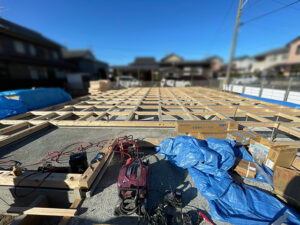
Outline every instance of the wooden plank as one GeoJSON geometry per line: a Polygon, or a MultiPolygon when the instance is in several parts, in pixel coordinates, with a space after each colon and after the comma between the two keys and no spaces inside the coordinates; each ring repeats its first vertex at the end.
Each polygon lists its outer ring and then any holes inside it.
{"type": "Polygon", "coordinates": [[[112,152],[106,161],[104,165],[101,169],[94,181],[87,192],[85,193],[88,198],[93,196],[91,195],[93,195],[95,191],[98,186],[98,185],[106,171],[112,160],[114,155],[114,152],[112,152]]]}
{"type": "Polygon", "coordinates": [[[22,175],[18,176],[17,177],[13,175],[11,171],[1,170],[0,171],[0,185],[6,186],[29,187],[34,187],[41,186],[39,187],[57,188],[61,188],[74,189],[79,186],[79,181],[81,177],[81,174],[63,173],[51,173],[49,176],[49,173],[43,173],[26,171],[22,175]]]}
{"type": "Polygon", "coordinates": [[[300,139],[300,110],[287,108],[286,107],[233,95],[232,94],[201,87],[177,88],[132,88],[121,90],[112,90],[105,93],[99,93],[92,96],[86,96],[71,102],[30,112],[6,119],[0,121],[0,125],[8,125],[8,127],[0,129],[0,146],[4,145],[20,138],[27,133],[39,128],[29,128],[17,135],[6,135],[9,131],[17,130],[28,124],[38,127],[47,120],[49,125],[62,126],[112,127],[175,127],[176,121],[181,116],[183,120],[214,119],[229,120],[234,121],[231,117],[238,119],[240,125],[251,128],[262,127],[276,128],[280,122],[279,130],[286,134],[287,139],[291,135],[295,137],[289,139],[292,145],[294,140],[300,139]],[[275,121],[269,118],[276,118],[279,116],[292,122],[275,121]],[[80,117],[77,121],[67,119],[74,114],[80,117]],[[99,115],[94,121],[87,121],[89,116],[99,115]],[[141,116],[137,121],[132,119],[135,114],[141,116]],[[108,121],[100,120],[107,115],[109,116],[108,121]],[[29,119],[31,115],[37,116],[35,118],[29,119]],[[149,116],[145,122],[143,116],[149,116]],[[164,115],[168,115],[168,120],[165,119],[164,115]],[[102,109],[106,111],[97,111],[97,109],[102,109]],[[241,121],[241,117],[245,118],[245,121],[241,121]],[[155,117],[159,117],[157,122],[155,117]],[[257,121],[251,121],[252,118],[257,121]],[[150,116],[154,116],[153,120],[150,116]],[[116,115],[118,120],[115,120],[116,115]]]}
{"type": "Polygon", "coordinates": [[[171,95],[172,96],[174,97],[176,101],[181,107],[186,114],[189,118],[189,119],[194,120],[198,119],[197,118],[191,114],[191,113],[181,102],[173,92],[167,88],[167,90],[171,95]]]}
{"type": "Polygon", "coordinates": [[[18,124],[3,128],[4,129],[0,129],[0,134],[5,134],[12,131],[28,126],[29,126],[29,123],[27,121],[23,122],[18,121],[20,122],[18,124]]]}
{"type": "MultiPolygon", "coordinates": [[[[67,225],[72,217],[68,216],[63,216],[59,223],[57,224],[60,225],[67,225]]],[[[76,209],[78,208],[82,201],[82,199],[75,199],[75,200],[70,207],[70,209],[76,209]]]]}
{"type": "Polygon", "coordinates": [[[91,168],[91,166],[83,173],[81,178],[79,182],[80,187],[83,188],[89,189],[89,188],[92,184],[103,166],[111,153],[111,146],[113,146],[116,141],[116,139],[112,139],[108,141],[101,151],[101,152],[105,153],[105,155],[103,159],[99,162],[94,163],[92,166],[91,168]]]}
{"type": "MultiPolygon", "coordinates": [[[[41,216],[31,215],[20,215],[22,216],[18,216],[11,224],[12,225],[32,225],[37,224],[40,222],[41,216]]],[[[42,195],[40,195],[28,206],[31,207],[46,207],[48,206],[48,202],[46,196],[42,195]]]]}
{"type": "Polygon", "coordinates": [[[0,141],[0,147],[2,147],[20,139],[29,135],[33,133],[41,130],[45,128],[50,126],[51,124],[49,122],[45,122],[40,124],[26,129],[9,136],[5,138],[0,141]]]}
{"type": "Polygon", "coordinates": [[[134,107],[128,116],[127,115],[126,121],[129,121],[133,119],[135,113],[138,109],[141,104],[146,96],[147,96],[151,89],[152,88],[149,88],[137,103],[135,107],[135,109],[134,107]]]}
{"type": "Polygon", "coordinates": [[[65,216],[74,217],[77,211],[77,209],[71,209],[53,208],[35,207],[11,207],[6,211],[9,213],[15,213],[27,215],[32,215],[51,216],[65,216]]]}

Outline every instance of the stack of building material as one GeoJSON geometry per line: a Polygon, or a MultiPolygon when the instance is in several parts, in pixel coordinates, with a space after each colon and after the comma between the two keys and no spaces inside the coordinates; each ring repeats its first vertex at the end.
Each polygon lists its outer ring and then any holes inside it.
{"type": "Polygon", "coordinates": [[[98,80],[96,81],[90,81],[89,88],[89,92],[91,95],[96,94],[100,92],[104,92],[108,90],[109,86],[109,80],[98,80]]]}

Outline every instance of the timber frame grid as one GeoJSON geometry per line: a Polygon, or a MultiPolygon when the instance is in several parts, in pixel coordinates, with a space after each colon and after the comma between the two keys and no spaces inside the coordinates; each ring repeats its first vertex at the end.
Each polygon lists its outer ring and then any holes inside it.
{"type": "MultiPolygon", "coordinates": [[[[272,137],[275,132],[282,132],[291,137],[291,140],[275,142],[272,138],[268,143],[279,145],[292,145],[296,147],[300,147],[300,110],[285,107],[228,93],[200,87],[176,88],[134,88],[119,90],[112,90],[78,98],[71,101],[0,120],[0,147],[5,146],[50,126],[63,127],[162,127],[175,128],[179,121],[193,121],[197,124],[212,121],[225,121],[229,124],[239,124],[239,129],[248,131],[254,128],[267,128],[272,130],[272,137]]],[[[75,213],[76,209],[80,203],[83,195],[82,189],[88,190],[101,179],[100,175],[105,170],[105,166],[113,156],[110,146],[115,143],[115,139],[110,139],[102,149],[105,154],[105,160],[98,162],[93,168],[89,168],[82,174],[75,174],[69,173],[65,174],[53,173],[44,180],[46,174],[39,174],[21,183],[23,187],[34,187],[42,181],[41,188],[67,189],[73,190],[75,198],[70,208],[70,212],[75,213]]],[[[0,184],[13,187],[21,177],[11,177],[11,171],[2,170],[0,177],[0,184]]],[[[67,224],[70,217],[64,216],[59,224],[67,224]]],[[[45,208],[42,213],[48,214],[51,208],[45,208]]],[[[24,214],[22,221],[29,219],[24,214]]],[[[32,211],[37,210],[42,210],[35,207],[32,211]]],[[[19,207],[17,210],[24,210],[19,207]]]]}
{"type": "Polygon", "coordinates": [[[242,128],[248,130],[253,130],[253,128],[266,128],[284,133],[292,137],[292,140],[284,142],[286,144],[298,145],[300,138],[300,110],[285,107],[228,93],[200,87],[176,88],[133,88],[117,90],[112,90],[78,98],[66,103],[64,103],[0,120],[0,147],[11,143],[30,134],[50,126],[67,127],[175,127],[178,121],[186,120],[198,122],[212,120],[218,120],[237,121],[242,128]]]}

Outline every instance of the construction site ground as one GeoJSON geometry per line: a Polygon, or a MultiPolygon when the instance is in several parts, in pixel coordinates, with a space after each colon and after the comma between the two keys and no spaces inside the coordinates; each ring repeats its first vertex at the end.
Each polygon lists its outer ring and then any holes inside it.
{"type": "MultiPolygon", "coordinates": [[[[58,150],[67,145],[80,141],[96,142],[114,137],[118,137],[126,135],[133,135],[134,138],[142,139],[147,138],[158,138],[177,137],[176,131],[171,128],[113,128],[109,127],[105,128],[67,128],[62,127],[46,129],[41,132],[33,134],[28,137],[6,147],[2,148],[0,157],[10,159],[21,161],[23,164],[27,164],[36,162],[45,156],[49,150],[58,150]]],[[[148,205],[150,209],[163,202],[163,197],[166,190],[178,188],[183,189],[183,211],[194,211],[199,209],[205,212],[209,216],[209,208],[207,200],[200,195],[187,171],[172,165],[166,160],[155,152],[154,148],[144,148],[140,150],[145,152],[145,156],[150,160],[149,192],[148,205]]],[[[78,210],[78,216],[71,220],[71,224],[95,224],[99,223],[110,224],[135,224],[139,221],[137,217],[114,217],[114,208],[118,201],[117,183],[118,172],[121,166],[119,155],[115,154],[103,177],[98,185],[94,194],[91,198],[86,198],[78,210]]],[[[44,220],[43,224],[53,224],[57,220],[52,218],[44,220]]],[[[9,207],[4,201],[0,201],[1,209],[9,207]]],[[[95,152],[90,152],[88,155],[89,160],[94,157],[95,152]]],[[[259,183],[262,189],[269,189],[259,183]]],[[[213,221],[217,224],[227,224],[217,221],[213,221]]],[[[68,165],[66,160],[62,165],[68,165]]],[[[251,181],[250,184],[255,184],[251,181]]]]}

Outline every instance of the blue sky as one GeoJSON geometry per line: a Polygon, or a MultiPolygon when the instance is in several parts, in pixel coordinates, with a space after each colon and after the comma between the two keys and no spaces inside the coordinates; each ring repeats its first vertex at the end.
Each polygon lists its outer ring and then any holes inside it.
{"type": "MultiPolygon", "coordinates": [[[[236,13],[238,5],[238,0],[105,0],[0,0],[0,6],[5,7],[1,14],[6,19],[35,30],[71,49],[77,49],[92,48],[97,58],[108,62],[113,65],[120,64],[126,64],[133,61],[135,56],[154,56],[158,60],[170,53],[176,53],[187,59],[199,59],[213,55],[220,55],[226,62],[228,58],[236,13]]],[[[291,40],[300,35],[300,3],[261,19],[245,25],[240,28],[236,56],[247,54],[252,55],[263,51],[282,46],[291,40]]],[[[242,12],[241,21],[245,21],[266,12],[294,1],[295,0],[249,0],[242,12]]]]}

